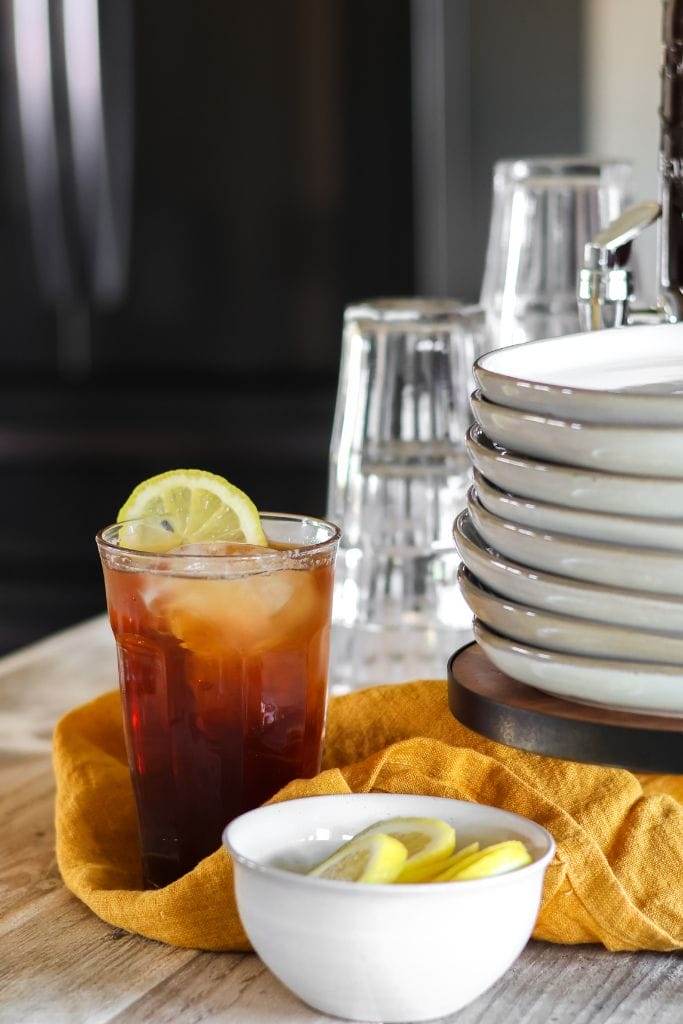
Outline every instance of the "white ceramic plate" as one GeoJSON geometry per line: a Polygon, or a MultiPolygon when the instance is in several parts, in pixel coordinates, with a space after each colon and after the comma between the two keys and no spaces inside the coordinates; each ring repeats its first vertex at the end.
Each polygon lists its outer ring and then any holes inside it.
{"type": "Polygon", "coordinates": [[[522,643],[555,651],[582,656],[603,657],[683,666],[683,637],[652,633],[554,614],[502,598],[486,588],[462,565],[457,578],[463,595],[476,618],[498,633],[522,643]]]}
{"type": "Polygon", "coordinates": [[[488,512],[479,501],[472,487],[468,493],[468,509],[476,530],[492,548],[524,565],[579,580],[606,584],[627,589],[635,589],[664,594],[683,596],[683,553],[597,542],[574,538],[567,535],[523,527],[488,512]]]}
{"type": "Polygon", "coordinates": [[[634,327],[627,331],[611,329],[540,341],[500,349],[486,354],[475,363],[474,374],[484,396],[493,402],[529,412],[595,423],[683,425],[683,324],[634,327]]]}
{"type": "Polygon", "coordinates": [[[473,629],[475,638],[495,666],[513,678],[550,694],[583,703],[631,712],[635,711],[661,715],[683,715],[683,668],[672,666],[561,654],[542,648],[527,646],[493,632],[476,619],[473,629]]]}
{"type": "Polygon", "coordinates": [[[467,568],[490,589],[501,596],[531,607],[591,621],[635,628],[644,631],[659,631],[683,635],[683,599],[574,580],[533,569],[506,558],[487,545],[477,533],[470,519],[468,511],[463,511],[457,518],[454,527],[454,538],[459,553],[467,568]]]}
{"type": "Polygon", "coordinates": [[[521,453],[564,464],[617,473],[683,478],[683,427],[668,426],[656,427],[586,423],[526,413],[499,405],[482,398],[478,390],[471,397],[472,410],[476,420],[492,440],[515,449],[521,453]]]}
{"type": "Polygon", "coordinates": [[[579,509],[645,517],[683,517],[683,479],[619,475],[564,466],[553,463],[534,460],[492,442],[478,425],[474,424],[467,435],[466,446],[469,458],[477,470],[500,488],[520,496],[579,509]]]}
{"type": "Polygon", "coordinates": [[[683,551],[683,520],[664,519],[660,520],[582,511],[564,507],[560,505],[537,502],[502,491],[475,470],[474,478],[476,493],[482,505],[493,514],[521,525],[544,531],[548,530],[590,540],[619,544],[683,551]]]}

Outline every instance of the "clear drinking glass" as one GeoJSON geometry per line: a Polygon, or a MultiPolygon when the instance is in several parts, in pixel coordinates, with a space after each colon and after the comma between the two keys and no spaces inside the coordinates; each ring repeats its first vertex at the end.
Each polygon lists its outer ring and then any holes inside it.
{"type": "Polygon", "coordinates": [[[501,347],[545,337],[554,337],[579,332],[576,292],[578,271],[582,265],[584,244],[598,231],[619,215],[631,200],[631,165],[624,161],[578,157],[538,157],[497,162],[494,169],[492,214],[480,303],[486,310],[491,347],[501,347]]]}
{"type": "Polygon", "coordinates": [[[104,530],[96,537],[104,572],[109,617],[117,646],[125,734],[139,823],[144,884],[154,887],[170,883],[219,847],[223,828],[233,817],[262,803],[293,778],[313,776],[319,771],[326,708],[330,621],[334,559],[340,532],[330,523],[306,517],[264,513],[261,517],[269,548],[205,543],[165,554],[152,554],[125,548],[130,524],[118,524],[104,530]]]}
{"type": "Polygon", "coordinates": [[[483,312],[477,307],[465,307],[454,301],[437,299],[382,299],[348,307],[345,313],[339,386],[330,454],[328,517],[342,527],[335,586],[330,680],[335,693],[366,685],[424,677],[444,678],[448,656],[470,637],[471,617],[455,581],[459,559],[452,542],[452,518],[464,505],[470,474],[463,441],[470,419],[471,364],[485,348],[483,312]]]}

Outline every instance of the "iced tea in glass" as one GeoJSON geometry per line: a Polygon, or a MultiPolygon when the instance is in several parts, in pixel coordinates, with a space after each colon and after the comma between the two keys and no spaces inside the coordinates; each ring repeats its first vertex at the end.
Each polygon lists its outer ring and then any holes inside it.
{"type": "Polygon", "coordinates": [[[125,548],[128,524],[118,524],[102,531],[97,538],[104,573],[109,615],[117,646],[126,744],[138,812],[145,886],[158,887],[175,880],[220,846],[222,828],[235,816],[262,803],[293,778],[313,776],[319,771],[326,709],[329,636],[334,559],[340,531],[325,521],[291,515],[261,514],[269,547],[219,543],[192,545],[159,555],[125,548]]]}

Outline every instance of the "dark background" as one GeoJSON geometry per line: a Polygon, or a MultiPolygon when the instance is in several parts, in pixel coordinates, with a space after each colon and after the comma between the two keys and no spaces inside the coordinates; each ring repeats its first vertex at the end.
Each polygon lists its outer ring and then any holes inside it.
{"type": "MultiPolygon", "coordinates": [[[[0,650],[6,650],[103,609],[104,599],[93,537],[139,480],[179,465],[205,467],[230,477],[263,508],[322,513],[325,507],[327,449],[334,403],[343,306],[364,296],[425,291],[425,276],[416,265],[414,166],[429,167],[429,153],[415,154],[410,2],[403,0],[148,0],[132,4],[134,106],[132,219],[128,287],[122,300],[109,310],[90,302],[79,310],[85,359],[64,359],[73,310],[58,309],[41,294],[28,224],[25,191],[6,77],[1,81],[4,152],[0,167],[0,278],[4,332],[0,368],[0,650]]],[[[462,235],[470,255],[461,279],[446,290],[474,299],[486,237],[491,161],[511,152],[569,151],[578,145],[577,82],[578,3],[551,14],[543,0],[498,3],[498,32],[492,2],[472,6],[452,0],[446,41],[454,53],[466,27],[472,109],[466,138],[455,123],[452,144],[470,155],[469,185],[463,182],[457,203],[469,213],[462,235]],[[541,93],[534,119],[534,75],[551,72],[560,107],[541,93]],[[544,33],[559,27],[562,33],[561,58],[539,45],[544,33]]]]}

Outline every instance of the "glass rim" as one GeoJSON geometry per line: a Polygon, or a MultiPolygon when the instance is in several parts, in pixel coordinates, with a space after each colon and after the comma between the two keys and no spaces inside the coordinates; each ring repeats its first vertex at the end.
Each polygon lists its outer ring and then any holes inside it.
{"type": "Polygon", "coordinates": [[[403,296],[391,297],[385,296],[358,301],[349,305],[344,310],[344,325],[361,321],[369,321],[376,324],[417,325],[431,324],[443,322],[447,323],[453,318],[457,317],[468,304],[458,299],[446,297],[403,296]]]}
{"type": "Polygon", "coordinates": [[[98,531],[95,537],[98,548],[103,551],[129,556],[133,556],[137,559],[148,559],[157,563],[161,560],[176,561],[180,564],[187,564],[187,560],[205,560],[215,564],[221,562],[262,562],[268,560],[281,560],[289,551],[289,557],[309,556],[324,552],[338,544],[342,532],[340,527],[330,521],[319,517],[295,513],[284,513],[263,511],[258,513],[261,521],[267,520],[272,521],[306,523],[327,529],[330,534],[326,539],[307,544],[296,544],[290,549],[279,550],[266,547],[259,551],[224,553],[208,553],[187,552],[172,549],[166,552],[156,553],[123,546],[112,542],[107,535],[113,531],[131,523],[144,523],[163,516],[148,516],[110,524],[98,531]]]}
{"type": "Polygon", "coordinates": [[[499,160],[494,165],[494,176],[502,175],[513,181],[523,181],[533,175],[543,175],[549,178],[560,178],[564,176],[583,177],[596,177],[606,170],[620,170],[629,172],[633,170],[633,162],[626,158],[597,156],[590,154],[551,154],[549,155],[524,156],[499,160]]]}

